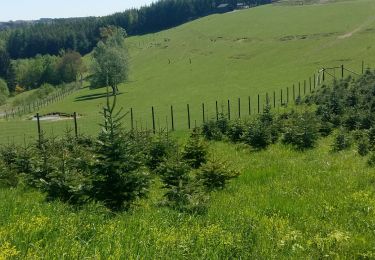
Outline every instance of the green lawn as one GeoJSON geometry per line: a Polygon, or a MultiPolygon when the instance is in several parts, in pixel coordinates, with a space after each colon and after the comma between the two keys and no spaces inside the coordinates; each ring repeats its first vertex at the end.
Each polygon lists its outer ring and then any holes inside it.
{"type": "Polygon", "coordinates": [[[182,214],[157,205],[161,198],[158,181],[154,183],[149,199],[140,201],[138,206],[130,212],[112,216],[99,206],[90,205],[78,211],[58,202],[47,203],[39,192],[17,189],[0,189],[0,258],[14,254],[16,258],[35,259],[39,258],[54,259],[81,259],[86,258],[107,259],[276,259],[365,258],[374,258],[375,225],[374,170],[367,167],[366,161],[351,150],[336,154],[330,152],[331,139],[322,139],[318,148],[302,153],[278,144],[263,152],[252,152],[244,146],[236,146],[225,143],[213,143],[211,151],[218,157],[230,161],[233,166],[241,170],[242,175],[231,183],[226,190],[217,192],[212,195],[209,209],[206,215],[196,216],[182,214]]]}
{"type": "MultiPolygon", "coordinates": [[[[256,109],[256,95],[261,93],[263,103],[266,92],[276,91],[279,105],[280,89],[284,88],[284,100],[286,93],[286,88],[308,79],[321,67],[339,66],[343,64],[356,72],[361,72],[361,62],[365,59],[365,65],[373,67],[375,60],[375,2],[371,0],[356,0],[322,4],[297,6],[283,5],[269,5],[236,12],[205,17],[172,29],[153,34],[128,38],[131,71],[129,82],[121,85],[120,105],[126,109],[133,108],[137,126],[151,128],[151,107],[154,106],[155,110],[157,128],[165,127],[167,120],[170,126],[170,105],[174,106],[175,125],[178,130],[187,130],[187,119],[186,104],[190,104],[192,123],[200,124],[202,120],[202,101],[206,107],[206,116],[212,117],[215,110],[215,100],[226,110],[227,98],[232,101],[232,115],[238,115],[237,99],[241,98],[242,115],[248,113],[248,96],[251,96],[253,113],[256,109]]],[[[82,132],[95,133],[98,128],[97,123],[100,119],[99,112],[104,99],[94,96],[106,93],[104,89],[95,90],[83,89],[67,98],[44,109],[39,112],[77,112],[82,114],[82,132]]],[[[0,140],[4,142],[8,139],[7,133],[11,132],[16,140],[22,140],[26,129],[36,129],[34,122],[22,122],[18,120],[12,123],[0,122],[1,135],[0,140]]],[[[67,123],[49,123],[61,132],[67,123]]],[[[339,70],[335,70],[336,76],[340,74],[339,70]]],[[[45,131],[52,132],[49,126],[45,131]]]]}

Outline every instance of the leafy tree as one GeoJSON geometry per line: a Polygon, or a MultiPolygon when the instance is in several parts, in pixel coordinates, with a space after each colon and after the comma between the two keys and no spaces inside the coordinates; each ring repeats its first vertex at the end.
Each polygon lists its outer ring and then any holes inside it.
{"type": "Polygon", "coordinates": [[[9,95],[9,92],[7,84],[4,80],[0,78],[0,105],[6,104],[5,103],[9,95]]]}
{"type": "Polygon", "coordinates": [[[10,59],[9,55],[6,50],[2,47],[0,45],[0,78],[6,78],[8,74],[8,70],[10,65],[10,59]]]}
{"type": "Polygon", "coordinates": [[[57,64],[57,72],[60,78],[61,83],[62,82],[72,82],[76,80],[79,74],[82,78],[82,73],[83,73],[85,69],[81,55],[77,52],[73,51],[69,51],[63,53],[61,58],[57,64]]]}
{"type": "Polygon", "coordinates": [[[93,55],[93,60],[91,82],[92,87],[102,87],[108,85],[112,88],[113,95],[118,91],[118,85],[128,79],[128,58],[126,50],[124,43],[124,39],[126,35],[124,30],[118,29],[110,36],[105,41],[100,41],[97,46],[94,50],[93,55]]]}

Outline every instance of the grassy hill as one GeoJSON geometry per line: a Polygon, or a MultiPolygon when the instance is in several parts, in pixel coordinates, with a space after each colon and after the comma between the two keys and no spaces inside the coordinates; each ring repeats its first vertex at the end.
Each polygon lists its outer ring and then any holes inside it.
{"type": "MultiPolygon", "coordinates": [[[[200,215],[182,213],[161,205],[163,194],[159,178],[154,178],[148,198],[140,200],[129,212],[112,213],[99,204],[87,204],[78,209],[58,201],[47,201],[44,194],[21,184],[15,188],[0,188],[0,259],[57,259],[61,258],[76,259],[86,258],[111,259],[339,259],[373,259],[375,255],[375,180],[374,169],[367,165],[367,158],[359,156],[355,146],[340,152],[332,152],[331,146],[335,137],[331,135],[320,139],[315,148],[302,152],[279,142],[262,151],[253,150],[244,144],[232,144],[228,142],[210,142],[210,157],[229,162],[230,166],[240,171],[241,175],[230,183],[226,189],[212,192],[207,213],[200,215]]],[[[215,100],[226,102],[229,97],[233,101],[232,114],[237,114],[236,99],[241,96],[243,114],[247,111],[246,98],[251,95],[255,104],[255,95],[281,89],[308,78],[321,67],[345,64],[349,68],[359,72],[363,58],[370,67],[375,63],[375,21],[374,15],[375,1],[360,0],[299,6],[289,5],[273,5],[221,15],[210,16],[161,33],[128,38],[132,69],[130,81],[121,86],[120,104],[126,108],[133,107],[137,123],[150,128],[152,104],[160,125],[164,124],[170,105],[174,105],[178,142],[186,143],[186,103],[192,107],[192,119],[201,122],[201,101],[206,103],[209,116],[213,116],[215,100]]],[[[44,113],[55,111],[80,113],[79,126],[82,132],[96,134],[101,117],[98,113],[103,102],[104,89],[94,90],[84,89],[40,111],[44,113]]],[[[0,123],[0,142],[36,138],[36,122],[22,118],[0,123]]],[[[63,132],[66,126],[72,126],[71,120],[41,123],[50,135],[63,132]]]]}
{"type": "MultiPolygon", "coordinates": [[[[170,105],[174,106],[176,128],[182,130],[187,128],[186,104],[190,103],[192,121],[202,122],[201,103],[205,102],[208,116],[213,116],[215,100],[224,105],[229,97],[232,101],[232,114],[237,114],[237,98],[242,98],[242,110],[245,115],[248,109],[247,99],[250,95],[255,105],[255,95],[280,90],[307,79],[321,67],[344,65],[360,73],[362,59],[368,67],[373,65],[375,60],[375,2],[368,0],[351,1],[333,2],[319,1],[326,4],[296,5],[270,5],[219,15],[212,15],[163,32],[128,38],[131,72],[129,82],[121,85],[120,105],[127,109],[132,107],[137,125],[150,128],[151,122],[151,106],[155,107],[157,126],[164,127],[170,114],[170,105]]],[[[54,112],[77,112],[83,116],[79,121],[82,132],[97,133],[97,124],[101,119],[99,113],[103,98],[104,89],[94,90],[84,89],[65,99],[42,110],[41,113],[54,112]]],[[[35,132],[35,123],[23,120],[12,122],[0,122],[2,132],[1,139],[6,141],[6,134],[12,134],[16,139],[23,138],[24,130],[35,132]]],[[[64,129],[66,125],[71,125],[70,121],[45,123],[45,128],[56,133],[64,129]]]]}

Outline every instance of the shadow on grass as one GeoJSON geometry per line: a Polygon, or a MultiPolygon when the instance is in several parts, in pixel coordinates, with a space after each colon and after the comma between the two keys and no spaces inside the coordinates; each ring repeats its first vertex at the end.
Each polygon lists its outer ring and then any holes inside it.
{"type": "MultiPolygon", "coordinates": [[[[108,93],[95,93],[97,94],[92,94],[80,96],[75,98],[75,102],[78,102],[92,100],[104,98],[106,98],[107,94],[108,93]]],[[[124,94],[122,93],[117,93],[117,96],[124,94]]],[[[108,94],[111,96],[112,96],[112,93],[108,94]]]]}

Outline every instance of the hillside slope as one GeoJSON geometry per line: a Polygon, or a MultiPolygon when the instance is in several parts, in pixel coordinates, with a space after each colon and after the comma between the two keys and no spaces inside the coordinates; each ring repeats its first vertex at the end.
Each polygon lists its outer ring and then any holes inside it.
{"type": "MultiPolygon", "coordinates": [[[[370,0],[357,0],[322,4],[306,5],[270,5],[219,15],[212,15],[160,33],[128,38],[129,53],[131,58],[131,73],[129,82],[121,86],[120,104],[127,109],[133,106],[136,125],[151,126],[151,106],[155,106],[156,123],[161,126],[165,125],[166,117],[170,115],[170,104],[175,106],[175,124],[178,129],[187,129],[186,103],[190,103],[192,121],[202,122],[201,103],[205,102],[208,116],[213,116],[215,100],[225,103],[229,97],[233,102],[232,114],[237,114],[237,98],[241,97],[243,114],[247,111],[247,98],[250,94],[255,104],[255,95],[282,89],[309,78],[316,71],[325,66],[337,66],[342,64],[359,73],[361,69],[361,61],[365,60],[367,66],[371,66],[375,60],[375,2],[370,0]]],[[[64,112],[77,112],[83,115],[82,124],[93,133],[98,129],[92,129],[100,119],[98,112],[103,102],[103,89],[93,91],[85,89],[63,101],[50,106],[41,112],[59,111],[64,112]]]]}

